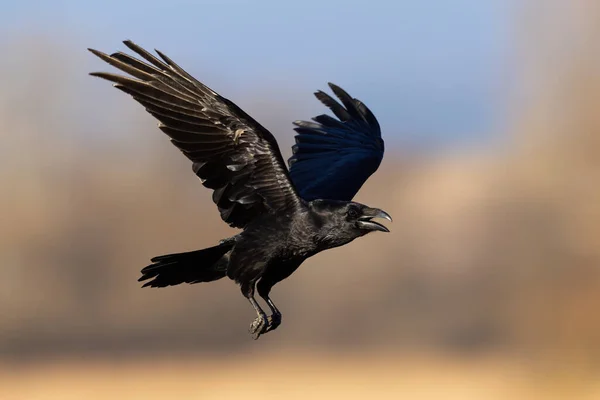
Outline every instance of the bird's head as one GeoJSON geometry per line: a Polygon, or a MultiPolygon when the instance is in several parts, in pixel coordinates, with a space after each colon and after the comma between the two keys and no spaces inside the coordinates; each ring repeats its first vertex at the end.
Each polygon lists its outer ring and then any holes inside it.
{"type": "Polygon", "coordinates": [[[383,210],[376,208],[372,208],[362,204],[354,202],[327,200],[314,200],[309,203],[309,207],[319,228],[321,238],[333,247],[342,245],[367,234],[375,231],[390,232],[385,226],[372,220],[374,218],[382,218],[392,222],[391,216],[383,210]]]}

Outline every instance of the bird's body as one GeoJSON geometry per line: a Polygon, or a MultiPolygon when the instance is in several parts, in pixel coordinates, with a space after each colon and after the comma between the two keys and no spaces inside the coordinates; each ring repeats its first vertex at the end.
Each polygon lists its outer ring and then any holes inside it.
{"type": "MultiPolygon", "coordinates": [[[[342,205],[345,209],[346,204],[334,201],[315,200],[309,203],[303,203],[300,210],[291,215],[266,215],[255,221],[240,234],[235,237],[235,244],[231,253],[227,275],[241,284],[259,279],[267,281],[274,284],[286,278],[297,269],[300,264],[308,258],[322,251],[344,245],[358,237],[353,234],[340,235],[339,224],[331,222],[329,218],[323,218],[322,213],[342,205]],[[255,266],[260,263],[260,267],[255,266]]],[[[354,206],[361,207],[356,203],[348,203],[354,206]]],[[[346,215],[340,213],[341,219],[346,215]]]]}
{"type": "Polygon", "coordinates": [[[186,283],[210,282],[227,276],[240,285],[243,294],[257,311],[257,317],[250,329],[255,338],[278,327],[281,322],[281,314],[269,297],[271,289],[275,284],[288,277],[308,258],[324,250],[344,245],[372,231],[389,231],[371,218],[391,218],[383,211],[350,201],[363,183],[378,167],[383,155],[383,146],[377,121],[368,108],[335,85],[330,84],[343,106],[321,91],[316,96],[332,110],[339,120],[324,115],[314,118],[315,122],[296,121],[297,141],[288,173],[274,136],[234,104],[199,82],[160,52],[161,61],[130,41],[124,43],[148,62],[143,62],[123,53],[106,54],[90,50],[102,59],[137,79],[106,73],[91,74],[114,82],[116,87],[131,95],[162,123],[158,125],[193,163],[193,170],[207,188],[214,189],[213,198],[225,223],[243,229],[240,233],[206,249],[155,257],[152,264],[142,270],[140,281],[149,280],[144,286],[162,287],[186,283]],[[271,311],[268,318],[255,299],[255,291],[266,301],[271,311]]]}

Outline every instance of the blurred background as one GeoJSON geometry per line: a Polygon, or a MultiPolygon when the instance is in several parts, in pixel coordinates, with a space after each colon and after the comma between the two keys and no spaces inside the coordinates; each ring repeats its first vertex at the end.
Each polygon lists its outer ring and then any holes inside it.
{"type": "Polygon", "coordinates": [[[572,0],[330,1],[108,1],[96,2],[23,0],[2,2],[0,17],[0,136],[0,399],[134,399],[141,398],[230,399],[371,398],[384,399],[600,399],[600,56],[597,45],[600,29],[600,3],[595,0],[572,0]],[[282,327],[254,342],[246,331],[255,314],[231,281],[141,291],[138,272],[153,256],[207,247],[236,232],[226,226],[186,160],[166,139],[140,105],[104,82],[87,76],[87,72],[112,70],[85,50],[89,46],[109,53],[125,49],[124,38],[164,52],[199,79],[233,101],[275,133],[286,159],[293,141],[292,123],[327,111],[311,94],[332,80],[366,103],[381,121],[387,157],[356,198],[393,214],[392,234],[375,234],[312,258],[289,279],[275,287],[272,295],[285,316],[282,327]]]}

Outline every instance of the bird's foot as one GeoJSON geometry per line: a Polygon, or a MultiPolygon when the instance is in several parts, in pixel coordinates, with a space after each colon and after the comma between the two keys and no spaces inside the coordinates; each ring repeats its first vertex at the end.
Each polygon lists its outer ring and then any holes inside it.
{"type": "Polygon", "coordinates": [[[262,334],[266,332],[267,330],[267,319],[265,315],[259,315],[252,323],[250,326],[249,331],[251,335],[252,335],[254,340],[257,340],[260,336],[262,334]]]}
{"type": "Polygon", "coordinates": [[[281,323],[282,319],[282,317],[281,313],[273,313],[272,315],[268,317],[267,322],[267,326],[265,332],[269,332],[276,329],[281,323]]]}

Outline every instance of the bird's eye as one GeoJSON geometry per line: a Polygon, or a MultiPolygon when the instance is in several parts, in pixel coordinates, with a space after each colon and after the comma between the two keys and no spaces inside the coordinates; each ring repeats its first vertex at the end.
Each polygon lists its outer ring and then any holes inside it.
{"type": "Polygon", "coordinates": [[[355,208],[353,207],[348,209],[347,215],[351,218],[357,218],[359,213],[357,212],[359,211],[355,208]]]}

